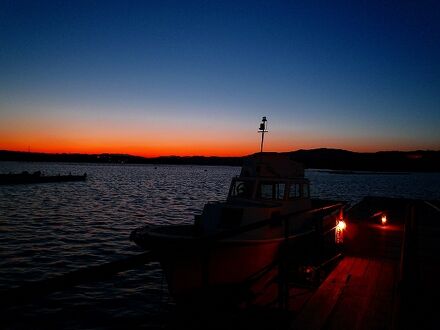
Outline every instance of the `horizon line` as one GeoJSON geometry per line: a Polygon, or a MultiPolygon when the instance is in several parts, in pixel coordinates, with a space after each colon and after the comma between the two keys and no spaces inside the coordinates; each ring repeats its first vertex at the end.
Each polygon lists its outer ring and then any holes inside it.
{"type": "MultiPolygon", "coordinates": [[[[170,154],[171,155],[152,156],[147,156],[135,154],[121,153],[111,153],[107,152],[95,153],[66,152],[49,152],[22,150],[14,150],[0,149],[0,152],[11,152],[29,154],[63,155],[84,155],[84,156],[109,155],[137,157],[148,159],[172,157],[185,158],[197,157],[214,158],[241,158],[260,153],[259,151],[252,153],[239,156],[230,156],[208,155],[201,155],[197,154],[191,155],[176,155],[170,154]]],[[[389,150],[369,151],[365,152],[361,151],[356,151],[338,148],[321,147],[317,148],[305,149],[301,149],[286,151],[267,151],[263,153],[289,153],[301,151],[328,150],[332,150],[343,151],[352,153],[365,154],[371,154],[391,152],[407,153],[424,152],[440,152],[440,149],[427,149],[405,150],[389,150]]]]}

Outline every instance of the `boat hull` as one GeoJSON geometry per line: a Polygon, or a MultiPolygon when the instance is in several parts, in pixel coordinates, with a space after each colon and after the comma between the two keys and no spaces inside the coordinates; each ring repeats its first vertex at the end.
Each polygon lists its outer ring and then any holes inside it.
{"type": "Polygon", "coordinates": [[[205,235],[193,225],[171,225],[147,227],[134,232],[131,239],[145,249],[153,251],[161,265],[168,283],[170,295],[177,301],[190,301],[202,296],[204,300],[212,299],[216,300],[228,295],[239,292],[241,296],[245,295],[249,298],[248,302],[252,302],[252,298],[277,276],[281,252],[287,247],[291,256],[296,258],[301,256],[303,248],[324,240],[334,241],[334,235],[321,235],[335,225],[335,218],[338,213],[333,206],[327,210],[325,204],[311,212],[307,211],[305,215],[296,215],[290,219],[287,234],[285,225],[276,219],[270,219],[266,225],[239,233],[234,231],[220,232],[213,236],[205,235]],[[321,210],[318,219],[312,215],[321,210]]]}
{"type": "Polygon", "coordinates": [[[177,301],[188,300],[200,293],[207,294],[213,290],[222,289],[238,285],[249,293],[263,281],[267,281],[267,275],[276,273],[276,262],[283,239],[274,239],[270,240],[250,241],[225,240],[208,243],[185,242],[177,239],[174,245],[169,240],[167,246],[157,247],[157,254],[167,280],[170,293],[177,301]]]}

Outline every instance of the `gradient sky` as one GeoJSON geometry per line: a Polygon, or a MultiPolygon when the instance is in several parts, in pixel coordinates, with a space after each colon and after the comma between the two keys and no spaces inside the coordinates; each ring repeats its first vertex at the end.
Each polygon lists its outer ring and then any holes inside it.
{"type": "Polygon", "coordinates": [[[268,116],[269,132],[265,146],[267,151],[288,151],[303,148],[333,147],[358,151],[440,149],[440,3],[436,1],[125,1],[40,1],[1,0],[0,5],[0,149],[52,152],[127,153],[147,156],[170,155],[243,155],[259,151],[258,126],[262,116],[268,116]]]}

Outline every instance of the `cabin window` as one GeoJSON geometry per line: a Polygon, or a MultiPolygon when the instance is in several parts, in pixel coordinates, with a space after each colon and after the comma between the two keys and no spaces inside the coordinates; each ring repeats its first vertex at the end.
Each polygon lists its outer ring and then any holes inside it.
{"type": "Polygon", "coordinates": [[[283,183],[278,183],[276,184],[275,185],[275,199],[279,200],[283,200],[284,199],[285,189],[285,184],[283,183]]]}
{"type": "Polygon", "coordinates": [[[292,199],[301,197],[300,190],[300,184],[296,183],[291,183],[290,185],[289,192],[289,196],[288,194],[289,199],[292,199]]]}
{"type": "Polygon", "coordinates": [[[259,190],[259,198],[264,199],[269,199],[282,200],[284,199],[285,189],[285,184],[283,183],[261,183],[259,190]]]}
{"type": "Polygon", "coordinates": [[[309,186],[308,184],[303,184],[303,197],[307,198],[310,197],[309,186]]]}
{"type": "Polygon", "coordinates": [[[272,199],[273,194],[272,189],[272,184],[261,184],[260,187],[260,195],[259,197],[263,199],[272,199]]]}
{"type": "Polygon", "coordinates": [[[233,187],[231,191],[231,196],[233,197],[248,198],[252,198],[253,188],[253,182],[251,181],[247,181],[237,180],[236,182],[235,180],[233,187]]]}

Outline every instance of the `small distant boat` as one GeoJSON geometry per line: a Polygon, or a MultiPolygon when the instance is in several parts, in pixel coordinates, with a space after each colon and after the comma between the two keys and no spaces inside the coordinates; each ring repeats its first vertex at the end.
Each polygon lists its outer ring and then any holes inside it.
{"type": "Polygon", "coordinates": [[[86,172],[82,175],[73,175],[69,173],[68,175],[58,175],[52,176],[44,175],[39,171],[32,173],[25,171],[21,173],[0,174],[0,185],[26,184],[39,183],[67,182],[70,181],[85,181],[87,177],[86,172]]]}
{"type": "MultiPolygon", "coordinates": [[[[159,225],[143,227],[133,231],[131,238],[136,244],[148,250],[152,250],[159,260],[166,276],[170,293],[178,301],[193,300],[193,296],[205,292],[224,292],[223,288],[250,283],[259,278],[276,262],[281,249],[286,240],[295,240],[302,239],[310,233],[323,232],[335,226],[339,212],[345,204],[329,201],[311,200],[309,192],[309,181],[304,176],[304,170],[301,164],[295,162],[280,154],[260,152],[246,159],[239,176],[233,177],[226,202],[210,202],[205,205],[201,215],[195,217],[193,224],[183,225],[159,225]]],[[[265,132],[265,116],[260,131],[265,132]]],[[[296,253],[301,254],[302,250],[298,249],[296,253]]]]}

